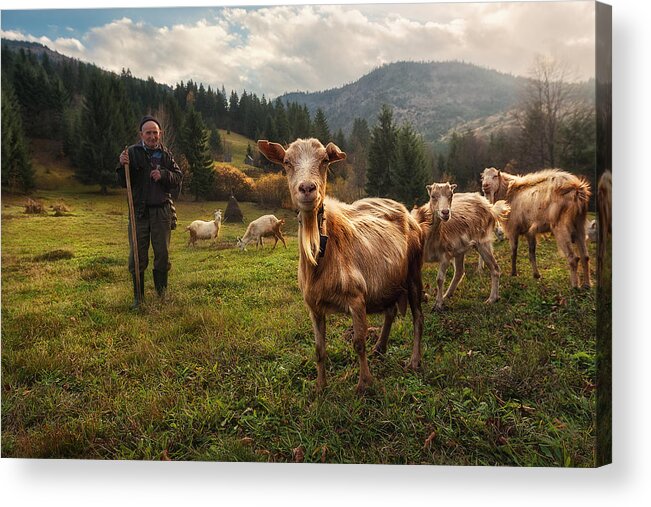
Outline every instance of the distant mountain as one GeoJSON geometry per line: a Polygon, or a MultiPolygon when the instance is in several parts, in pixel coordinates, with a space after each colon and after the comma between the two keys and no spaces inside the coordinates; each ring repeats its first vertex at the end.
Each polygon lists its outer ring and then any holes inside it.
{"type": "Polygon", "coordinates": [[[29,51],[40,59],[45,53],[52,62],[58,62],[72,60],[74,59],[59,53],[42,44],[34,42],[10,40],[2,38],[2,46],[14,51],[18,51],[22,50],[29,51]]]}
{"type": "Polygon", "coordinates": [[[341,128],[346,134],[350,133],[355,118],[365,118],[371,127],[375,123],[382,104],[388,104],[393,108],[395,121],[399,124],[408,121],[430,142],[438,141],[451,129],[463,124],[468,124],[485,118],[496,121],[509,117],[508,112],[514,108],[526,79],[465,63],[455,62],[400,62],[385,65],[367,74],[357,81],[338,88],[316,93],[291,93],[281,96],[282,101],[306,104],[312,114],[318,108],[323,109],[332,132],[341,128]]]}

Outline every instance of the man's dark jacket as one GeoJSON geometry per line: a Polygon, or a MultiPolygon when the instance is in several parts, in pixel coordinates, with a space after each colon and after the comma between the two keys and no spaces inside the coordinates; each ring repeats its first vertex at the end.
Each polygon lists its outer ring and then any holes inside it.
{"type": "MultiPolygon", "coordinates": [[[[128,147],[131,186],[136,216],[141,216],[147,206],[161,206],[172,201],[172,197],[178,197],[182,181],[183,175],[179,167],[174,160],[170,151],[165,147],[161,145],[162,156],[160,163],[161,180],[154,182],[150,175],[152,168],[150,157],[153,150],[147,149],[140,143],[128,147]]],[[[116,169],[118,183],[125,189],[126,185],[125,168],[120,163],[116,169]]]]}

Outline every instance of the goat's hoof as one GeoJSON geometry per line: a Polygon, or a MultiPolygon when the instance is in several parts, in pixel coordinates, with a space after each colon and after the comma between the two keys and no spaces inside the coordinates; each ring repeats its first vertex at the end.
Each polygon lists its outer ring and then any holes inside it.
{"type": "Polygon", "coordinates": [[[492,298],[489,297],[486,301],[485,299],[485,304],[492,304],[498,301],[500,297],[492,298]]]}
{"type": "Polygon", "coordinates": [[[420,370],[420,359],[414,360],[416,359],[411,359],[409,362],[405,363],[405,369],[409,371],[413,371],[415,372],[420,370]]]}
{"type": "Polygon", "coordinates": [[[360,379],[356,387],[356,394],[359,395],[364,395],[373,382],[372,378],[363,381],[360,379]]]}
{"type": "Polygon", "coordinates": [[[382,347],[376,344],[373,348],[371,352],[372,355],[382,358],[386,353],[386,347],[382,347]]]}

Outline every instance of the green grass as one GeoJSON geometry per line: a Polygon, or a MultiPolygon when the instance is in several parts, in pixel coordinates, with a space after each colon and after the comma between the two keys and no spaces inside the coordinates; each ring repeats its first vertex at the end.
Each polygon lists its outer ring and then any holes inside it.
{"type": "MultiPolygon", "coordinates": [[[[22,199],[5,195],[2,203],[2,457],[41,457],[292,462],[299,447],[306,462],[351,463],[403,463],[532,466],[590,466],[594,463],[595,415],[595,290],[570,290],[568,272],[552,240],[542,240],[538,250],[542,280],[533,280],[524,248],[520,254],[518,278],[508,277],[508,244],[496,243],[496,255],[503,271],[500,302],[490,307],[483,303],[489,293],[489,273],[476,273],[476,255],[469,255],[466,277],[443,313],[431,311],[432,299],[425,307],[423,371],[415,373],[404,370],[411,348],[412,325],[409,318],[396,319],[385,358],[369,358],[375,383],[363,398],[354,394],[358,371],[356,355],[345,334],[351,318],[338,314],[327,319],[327,388],[321,396],[315,393],[316,370],[312,330],[297,284],[296,220],[291,212],[259,209],[251,204],[241,204],[247,221],[269,211],[285,217],[288,248],[240,251],[234,245],[246,224],[224,224],[217,249],[205,242],[188,249],[184,226],[196,218],[209,219],[214,209],[227,203],[178,202],[179,228],[172,234],[169,297],[163,305],[154,295],[150,266],[145,276],[146,304],[142,313],[129,312],[132,292],[127,267],[127,204],[123,194],[102,197],[93,193],[42,191],[37,196],[46,206],[63,200],[72,210],[65,216],[23,214],[22,199]]],[[[436,266],[426,264],[424,282],[434,285],[436,266]]],[[[373,315],[369,325],[381,326],[381,318],[373,315]]]]}
{"type": "Polygon", "coordinates": [[[252,150],[256,150],[256,141],[231,131],[229,134],[227,130],[219,129],[219,133],[223,142],[227,142],[231,148],[232,161],[228,163],[242,170],[250,170],[254,167],[248,165],[244,162],[247,151],[247,146],[250,145],[252,150]]]}

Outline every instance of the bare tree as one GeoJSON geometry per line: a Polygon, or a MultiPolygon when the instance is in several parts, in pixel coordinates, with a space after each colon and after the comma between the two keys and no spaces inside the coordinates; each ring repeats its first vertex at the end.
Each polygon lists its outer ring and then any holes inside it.
{"type": "Polygon", "coordinates": [[[531,165],[533,169],[548,167],[556,167],[559,161],[559,149],[561,128],[567,118],[576,113],[577,108],[581,107],[580,98],[575,86],[569,82],[572,78],[565,64],[556,60],[538,55],[535,60],[530,72],[531,77],[526,86],[519,112],[516,116],[521,129],[523,150],[528,156],[527,165],[531,165]]]}

